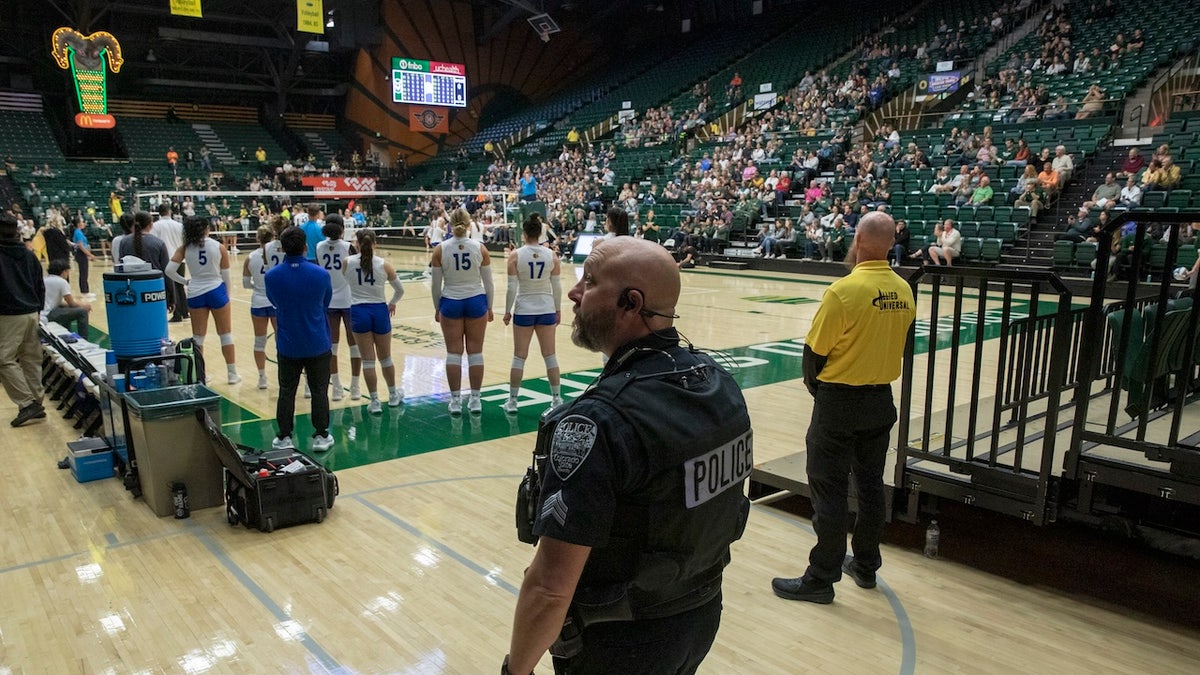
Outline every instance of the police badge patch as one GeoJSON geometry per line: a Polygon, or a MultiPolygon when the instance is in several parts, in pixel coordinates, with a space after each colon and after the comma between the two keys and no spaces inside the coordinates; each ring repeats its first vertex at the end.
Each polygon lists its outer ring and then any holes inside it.
{"type": "Polygon", "coordinates": [[[587,458],[597,437],[597,428],[595,422],[581,415],[569,415],[560,421],[555,429],[550,449],[550,462],[556,474],[561,480],[566,481],[587,458]]]}

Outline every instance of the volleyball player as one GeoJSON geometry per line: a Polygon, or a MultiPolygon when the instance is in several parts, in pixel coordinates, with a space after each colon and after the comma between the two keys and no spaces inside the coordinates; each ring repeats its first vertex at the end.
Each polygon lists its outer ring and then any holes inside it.
{"type": "Polygon", "coordinates": [[[267,244],[275,240],[275,232],[270,226],[264,225],[258,228],[256,238],[258,246],[247,258],[243,265],[243,287],[252,290],[250,312],[255,336],[254,345],[254,358],[258,372],[258,389],[267,389],[268,383],[265,368],[266,359],[265,348],[268,338],[268,325],[273,330],[277,331],[275,307],[266,296],[264,277],[266,273],[273,265],[269,265],[266,249],[267,244]]]}
{"type": "Polygon", "coordinates": [[[369,394],[368,413],[381,414],[382,406],[377,393],[376,357],[388,389],[388,406],[396,407],[403,403],[403,390],[395,385],[395,369],[391,356],[391,318],[404,291],[392,266],[381,257],[374,255],[376,240],[373,230],[365,229],[357,231],[357,246],[359,253],[348,257],[342,270],[350,290],[350,319],[354,342],[360,349],[362,376],[369,394]],[[385,282],[393,288],[392,297],[385,302],[385,282]]]}
{"type": "Polygon", "coordinates": [[[227,382],[232,385],[242,381],[236,369],[235,345],[231,331],[231,310],[229,296],[229,252],[220,244],[209,237],[209,222],[204,218],[193,216],[187,218],[184,224],[183,243],[175,252],[165,271],[168,277],[185,287],[195,348],[202,352],[207,331],[209,313],[213,316],[227,368],[227,382]],[[190,280],[179,275],[178,270],[185,261],[190,280]]]}
{"type": "Polygon", "coordinates": [[[340,327],[344,327],[351,359],[350,395],[352,400],[360,399],[359,378],[362,360],[351,329],[350,309],[351,305],[349,285],[342,271],[346,260],[350,257],[351,245],[343,239],[345,221],[341,215],[331,214],[326,217],[322,229],[326,239],[317,245],[317,263],[330,273],[333,292],[327,315],[327,320],[332,347],[330,373],[333,401],[341,401],[344,395],[338,372],[338,348],[341,332],[340,327]]]}
{"type": "Polygon", "coordinates": [[[480,393],[484,371],[482,348],[486,324],[494,318],[492,313],[493,283],[488,249],[469,237],[471,218],[466,209],[458,208],[450,216],[453,236],[443,242],[432,254],[432,297],[435,308],[435,320],[440,323],[447,349],[446,373],[451,395],[449,410],[452,415],[461,415],[462,401],[460,392],[463,354],[465,348],[469,371],[470,393],[467,409],[474,415],[482,412],[480,393]]]}
{"type": "Polygon", "coordinates": [[[514,353],[510,374],[510,395],[504,406],[505,413],[515,414],[518,408],[517,399],[531,339],[536,334],[547,372],[554,408],[562,404],[560,389],[560,372],[555,353],[555,334],[561,319],[561,304],[560,261],[553,251],[539,242],[545,228],[540,214],[531,213],[523,224],[524,245],[509,255],[504,324],[513,323],[514,353]]]}

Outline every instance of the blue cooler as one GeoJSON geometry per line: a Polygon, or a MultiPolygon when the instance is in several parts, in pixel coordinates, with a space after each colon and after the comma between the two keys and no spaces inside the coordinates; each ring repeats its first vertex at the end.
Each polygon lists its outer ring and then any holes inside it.
{"type": "Polygon", "coordinates": [[[167,307],[163,273],[157,270],[134,272],[104,272],[103,277],[105,303],[112,350],[122,359],[159,354],[163,340],[168,338],[167,307]]]}

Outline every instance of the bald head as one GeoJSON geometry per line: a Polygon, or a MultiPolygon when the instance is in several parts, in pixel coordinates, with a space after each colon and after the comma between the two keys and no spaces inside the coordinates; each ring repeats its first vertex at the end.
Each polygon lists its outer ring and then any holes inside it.
{"type": "Polygon", "coordinates": [[[855,233],[854,246],[857,252],[856,258],[857,262],[862,262],[874,260],[885,260],[895,241],[896,224],[893,218],[886,212],[875,211],[866,215],[860,220],[855,233]]]}
{"type": "Polygon", "coordinates": [[[602,242],[594,248],[592,255],[596,257],[596,266],[602,269],[603,277],[619,280],[622,286],[643,292],[642,306],[659,314],[673,314],[680,294],[680,278],[679,271],[672,256],[659,244],[631,237],[617,237],[602,242]]]}

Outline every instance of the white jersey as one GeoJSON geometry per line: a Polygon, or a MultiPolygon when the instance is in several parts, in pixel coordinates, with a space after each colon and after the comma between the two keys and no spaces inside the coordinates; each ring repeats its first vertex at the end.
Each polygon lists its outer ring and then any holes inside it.
{"type": "Polygon", "coordinates": [[[273,307],[265,292],[265,273],[271,268],[264,262],[265,258],[263,248],[261,247],[251,252],[248,257],[248,264],[253,288],[251,299],[251,307],[255,309],[273,307]]]}
{"type": "Polygon", "coordinates": [[[345,240],[327,240],[318,243],[316,249],[317,263],[330,273],[332,288],[332,296],[328,309],[345,309],[350,307],[351,303],[350,287],[345,276],[342,271],[348,258],[350,246],[345,240]]]}
{"type": "Polygon", "coordinates": [[[362,264],[362,257],[359,253],[347,258],[342,271],[349,288],[351,305],[386,303],[386,292],[385,288],[388,284],[386,272],[384,268],[385,260],[379,256],[374,256],[370,268],[364,268],[362,264]]]}
{"type": "Polygon", "coordinates": [[[265,270],[268,271],[281,264],[286,256],[281,247],[281,243],[277,238],[264,245],[264,256],[265,270]]]}
{"type": "Polygon", "coordinates": [[[538,315],[558,312],[559,308],[555,305],[552,286],[550,281],[554,265],[555,257],[551,249],[538,245],[526,245],[516,250],[518,290],[513,310],[513,314],[528,315],[538,315]]]}
{"type": "Polygon", "coordinates": [[[473,239],[454,237],[443,242],[438,249],[441,260],[443,284],[441,297],[457,300],[467,299],[484,293],[480,270],[483,260],[482,245],[473,239]]]}
{"type": "Polygon", "coordinates": [[[163,240],[171,257],[183,244],[183,227],[181,223],[170,218],[161,218],[153,223],[152,230],[153,234],[163,240]]]}
{"type": "Polygon", "coordinates": [[[441,223],[441,219],[439,218],[426,227],[424,235],[428,237],[429,242],[431,246],[443,241],[446,237],[446,231],[441,223]]]}
{"type": "Polygon", "coordinates": [[[220,264],[222,248],[221,244],[210,238],[206,237],[197,245],[189,245],[185,247],[185,256],[186,270],[190,279],[187,288],[187,297],[191,298],[199,296],[216,289],[224,283],[220,275],[220,264]]]}

